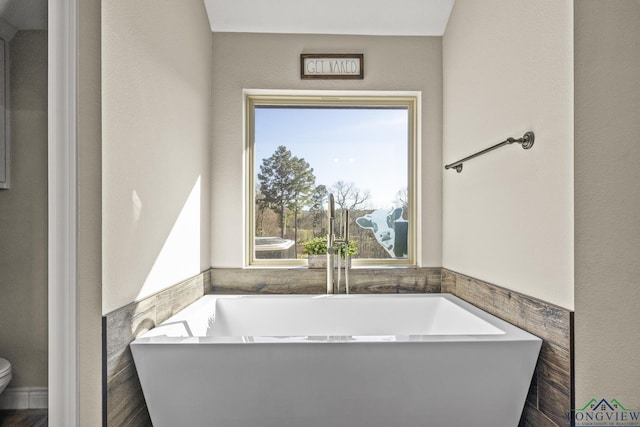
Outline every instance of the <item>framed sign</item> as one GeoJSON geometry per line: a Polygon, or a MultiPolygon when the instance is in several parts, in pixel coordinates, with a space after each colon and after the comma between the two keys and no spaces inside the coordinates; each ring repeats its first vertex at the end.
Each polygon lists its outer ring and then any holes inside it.
{"type": "Polygon", "coordinates": [[[301,79],[364,79],[364,54],[300,54],[300,67],[301,79]]]}

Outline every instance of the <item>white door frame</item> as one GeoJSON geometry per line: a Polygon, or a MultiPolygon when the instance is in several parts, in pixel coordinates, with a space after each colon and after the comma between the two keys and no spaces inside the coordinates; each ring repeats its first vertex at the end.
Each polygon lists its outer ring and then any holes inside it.
{"type": "Polygon", "coordinates": [[[50,427],[77,427],[79,423],[79,395],[77,319],[77,151],[76,129],[77,57],[78,0],[48,0],[48,198],[48,310],[49,366],[48,386],[49,410],[48,421],[50,427]]]}

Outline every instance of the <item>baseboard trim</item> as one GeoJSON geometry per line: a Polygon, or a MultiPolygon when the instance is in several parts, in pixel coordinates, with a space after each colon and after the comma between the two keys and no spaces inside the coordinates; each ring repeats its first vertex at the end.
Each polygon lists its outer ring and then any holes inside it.
{"type": "Polygon", "coordinates": [[[17,387],[5,389],[0,396],[0,410],[15,409],[44,409],[48,408],[48,388],[44,387],[17,387]]]}

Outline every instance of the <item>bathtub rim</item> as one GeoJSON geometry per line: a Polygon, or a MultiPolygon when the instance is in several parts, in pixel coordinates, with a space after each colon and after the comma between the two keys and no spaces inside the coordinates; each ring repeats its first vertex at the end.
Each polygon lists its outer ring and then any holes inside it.
{"type": "Polygon", "coordinates": [[[537,342],[541,345],[542,339],[465,301],[460,298],[449,293],[432,293],[427,294],[417,293],[413,294],[351,294],[347,295],[307,294],[270,294],[266,295],[256,294],[224,295],[206,294],[182,310],[150,330],[142,334],[129,345],[133,347],[140,345],[199,345],[261,345],[270,344],[281,345],[290,344],[299,345],[346,344],[350,345],[369,344],[398,344],[410,345],[439,342],[447,343],[464,342],[537,342]],[[180,322],[192,311],[201,310],[201,306],[209,305],[215,308],[215,300],[221,298],[261,298],[294,299],[311,298],[352,299],[371,298],[378,299],[391,298],[395,299],[414,298],[443,298],[485,321],[504,332],[500,334],[417,335],[395,334],[397,335],[313,336],[253,336],[249,337],[235,336],[206,336],[200,335],[184,336],[177,336],[157,335],[157,328],[171,323],[180,322]]]}

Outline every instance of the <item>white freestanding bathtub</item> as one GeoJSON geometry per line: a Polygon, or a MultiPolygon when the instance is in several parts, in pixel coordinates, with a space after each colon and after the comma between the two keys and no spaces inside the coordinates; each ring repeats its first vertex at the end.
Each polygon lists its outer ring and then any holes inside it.
{"type": "Polygon", "coordinates": [[[542,340],[448,294],[407,295],[331,295],[205,296],[133,342],[131,349],[154,427],[454,427],[516,427],[521,415],[542,340]]]}

